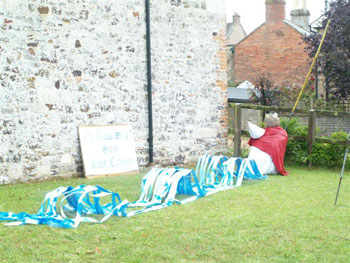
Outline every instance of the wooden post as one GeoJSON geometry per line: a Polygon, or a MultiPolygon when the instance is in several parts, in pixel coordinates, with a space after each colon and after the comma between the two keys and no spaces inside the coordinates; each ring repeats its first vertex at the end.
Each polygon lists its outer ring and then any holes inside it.
{"type": "MultiPolygon", "coordinates": [[[[313,109],[312,108],[309,112],[308,129],[308,154],[309,156],[312,152],[312,147],[315,142],[316,130],[316,111],[313,109]]],[[[311,159],[309,162],[309,167],[311,167],[312,163],[311,159]]]]}
{"type": "Polygon", "coordinates": [[[236,157],[240,157],[241,153],[241,108],[240,104],[235,104],[234,111],[234,156],[236,157]]]}

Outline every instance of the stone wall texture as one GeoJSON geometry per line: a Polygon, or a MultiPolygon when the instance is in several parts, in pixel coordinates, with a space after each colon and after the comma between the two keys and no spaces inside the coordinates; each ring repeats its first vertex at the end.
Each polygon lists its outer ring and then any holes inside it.
{"type": "MultiPolygon", "coordinates": [[[[0,0],[0,184],[21,181],[29,181],[82,172],[82,162],[79,146],[78,125],[93,125],[130,123],[133,128],[139,165],[148,164],[148,110],[147,105],[145,3],[141,0],[96,1],[84,0],[0,0]]],[[[226,151],[227,121],[227,74],[224,0],[151,0],[151,6],[153,107],[154,129],[154,162],[161,164],[183,164],[195,162],[200,154],[226,151]]]]}

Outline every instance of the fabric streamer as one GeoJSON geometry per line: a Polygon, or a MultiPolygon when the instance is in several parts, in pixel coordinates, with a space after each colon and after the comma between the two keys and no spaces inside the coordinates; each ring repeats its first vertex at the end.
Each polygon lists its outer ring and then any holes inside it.
{"type": "Polygon", "coordinates": [[[99,186],[87,186],[81,185],[74,188],[70,186],[68,187],[60,187],[46,194],[37,214],[20,213],[16,214],[9,212],[0,212],[0,220],[15,221],[5,225],[16,225],[33,224],[38,225],[43,224],[55,227],[71,228],[75,228],[82,222],[88,222],[101,223],[108,219],[112,215],[122,216],[124,209],[123,207],[129,202],[126,200],[122,202],[118,193],[114,193],[99,186]],[[111,202],[104,205],[100,205],[100,199],[107,196],[111,196],[111,202]],[[94,214],[104,216],[100,221],[88,216],[94,214]],[[66,213],[75,213],[75,218],[68,218],[66,213]],[[60,213],[57,212],[57,207],[60,206],[60,213]]]}
{"type": "Polygon", "coordinates": [[[176,168],[154,168],[147,173],[142,179],[141,194],[138,200],[131,203],[127,200],[122,201],[118,193],[112,192],[99,186],[87,186],[81,185],[74,188],[72,186],[66,187],[60,187],[46,194],[37,214],[0,212],[0,220],[9,221],[14,221],[5,225],[43,224],[55,227],[72,228],[76,228],[82,222],[102,223],[108,219],[111,215],[122,217],[131,217],[143,213],[157,210],[177,204],[184,204],[220,191],[226,190],[241,186],[243,179],[252,180],[259,180],[268,178],[260,173],[259,169],[254,160],[238,158],[228,158],[225,156],[215,156],[205,155],[200,157],[195,170],[175,167],[176,168]],[[104,197],[108,197],[112,200],[109,203],[102,205],[100,199],[104,197]],[[92,217],[92,215],[99,215],[103,218],[99,220],[92,217]],[[182,200],[178,199],[179,196],[186,197],[182,200]],[[69,218],[72,213],[75,217],[69,218]]]}

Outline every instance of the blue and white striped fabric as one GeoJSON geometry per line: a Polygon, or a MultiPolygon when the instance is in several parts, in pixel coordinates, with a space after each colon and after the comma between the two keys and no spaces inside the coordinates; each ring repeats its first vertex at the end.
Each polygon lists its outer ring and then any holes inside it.
{"type": "Polygon", "coordinates": [[[107,220],[112,215],[123,216],[124,207],[129,202],[126,200],[122,202],[118,193],[114,193],[99,186],[87,186],[81,185],[74,188],[70,186],[68,187],[60,187],[46,194],[37,214],[20,213],[16,214],[9,212],[0,212],[0,220],[15,221],[11,223],[6,224],[9,225],[35,224],[36,225],[43,224],[56,227],[71,228],[75,228],[82,222],[88,222],[101,223],[107,220]],[[101,197],[111,196],[111,202],[104,205],[100,204],[101,197]],[[87,216],[92,214],[103,215],[101,221],[87,216]],[[76,214],[74,218],[68,218],[66,214],[68,212],[76,214]],[[57,212],[57,207],[60,207],[60,213],[57,212]]]}
{"type": "Polygon", "coordinates": [[[141,194],[138,200],[130,203],[126,200],[122,201],[118,193],[111,192],[99,186],[86,186],[82,185],[75,187],[60,187],[48,193],[39,209],[38,213],[33,215],[25,213],[0,212],[0,220],[15,221],[6,225],[43,224],[56,227],[71,228],[76,228],[82,222],[86,222],[101,223],[107,220],[111,215],[127,217],[168,207],[175,203],[180,204],[184,204],[215,193],[241,186],[243,179],[254,180],[266,179],[268,177],[262,175],[254,160],[237,158],[228,158],[225,156],[215,156],[205,155],[200,157],[195,170],[180,168],[154,168],[143,177],[141,188],[141,194]],[[107,204],[101,205],[101,198],[110,196],[111,200],[107,204]],[[90,216],[93,215],[99,215],[103,218],[98,220],[90,216]],[[189,196],[182,200],[177,199],[180,196],[189,196]],[[69,218],[66,214],[75,214],[75,217],[69,218]],[[60,207],[60,213],[57,212],[57,207],[60,207]]]}
{"type": "MultiPolygon", "coordinates": [[[[176,201],[175,196],[177,193],[179,182],[180,180],[193,173],[193,171],[189,169],[185,169],[173,168],[166,169],[154,168],[148,173],[144,177],[142,181],[142,192],[139,199],[136,201],[127,205],[126,208],[139,207],[144,207],[141,209],[132,211],[126,213],[127,217],[130,217],[141,213],[158,210],[172,205],[174,202],[179,203],[181,202],[177,200],[176,201]]],[[[199,189],[197,189],[197,192],[193,189],[191,189],[192,193],[198,193],[199,189]]]]}
{"type": "Polygon", "coordinates": [[[204,155],[199,158],[195,171],[187,169],[177,168],[171,168],[165,169],[155,168],[145,175],[142,182],[142,192],[138,201],[128,204],[125,208],[142,207],[144,208],[125,213],[129,217],[138,214],[161,209],[173,205],[174,203],[183,204],[193,201],[201,197],[207,196],[221,191],[231,189],[235,187],[240,187],[244,178],[250,180],[258,180],[268,178],[261,174],[254,160],[237,158],[233,158],[229,159],[225,156],[216,156],[204,155]],[[176,199],[176,195],[188,195],[192,196],[180,201],[176,199]]]}

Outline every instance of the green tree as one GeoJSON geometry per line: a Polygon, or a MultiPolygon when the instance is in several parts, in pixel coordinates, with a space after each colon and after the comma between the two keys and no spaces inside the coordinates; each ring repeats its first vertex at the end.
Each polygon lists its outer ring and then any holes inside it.
{"type": "MultiPolygon", "coordinates": [[[[344,100],[350,98],[350,0],[334,0],[330,5],[329,11],[324,15],[324,19],[321,23],[321,27],[325,28],[329,19],[331,19],[330,25],[323,44],[320,55],[318,59],[321,73],[325,76],[327,85],[326,86],[326,97],[331,99],[344,100]]],[[[316,32],[304,38],[305,42],[308,44],[308,49],[310,57],[314,57],[318,48],[322,36],[316,32]]]]}

